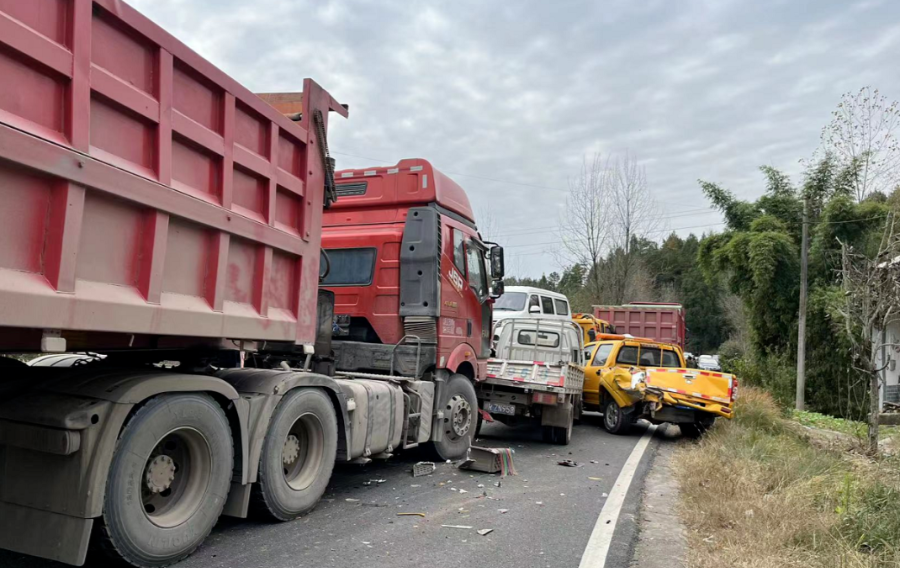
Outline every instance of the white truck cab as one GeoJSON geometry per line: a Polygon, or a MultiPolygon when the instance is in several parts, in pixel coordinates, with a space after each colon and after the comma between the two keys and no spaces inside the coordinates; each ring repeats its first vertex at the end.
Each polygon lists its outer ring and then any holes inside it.
{"type": "Polygon", "coordinates": [[[505,288],[503,295],[496,300],[493,309],[493,319],[495,323],[508,318],[522,318],[570,320],[572,315],[568,299],[565,295],[547,290],[525,286],[510,286],[505,288]]]}

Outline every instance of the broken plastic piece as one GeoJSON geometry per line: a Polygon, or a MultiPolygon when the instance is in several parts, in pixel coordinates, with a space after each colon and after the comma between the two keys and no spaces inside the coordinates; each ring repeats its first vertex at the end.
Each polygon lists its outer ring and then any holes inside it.
{"type": "Polygon", "coordinates": [[[474,528],[472,526],[456,525],[442,525],[440,526],[444,528],[465,529],[470,529],[474,528]]]}
{"type": "Polygon", "coordinates": [[[479,529],[481,530],[477,530],[477,533],[482,536],[484,536],[492,532],[493,532],[494,529],[479,529]]]}
{"type": "Polygon", "coordinates": [[[434,462],[419,462],[414,465],[413,470],[413,476],[417,477],[429,475],[434,473],[436,469],[436,466],[434,462]]]}

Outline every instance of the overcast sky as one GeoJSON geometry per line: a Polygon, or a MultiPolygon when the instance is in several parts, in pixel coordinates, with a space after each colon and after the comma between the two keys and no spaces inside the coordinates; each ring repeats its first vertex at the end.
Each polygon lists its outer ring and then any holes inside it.
{"type": "Polygon", "coordinates": [[[329,139],[340,168],[386,165],[405,157],[424,157],[465,187],[478,213],[491,209],[498,239],[506,246],[508,265],[524,276],[560,269],[553,251],[559,248],[556,225],[568,182],[586,154],[630,151],[645,165],[649,185],[662,210],[666,227],[682,234],[719,229],[722,217],[708,208],[695,180],[717,181],[744,198],[755,198],[763,191],[759,165],[769,164],[800,176],[799,160],[810,155],[841,94],[870,84],[891,99],[900,98],[900,1],[686,0],[541,1],[269,0],[130,0],[134,6],[255,92],[300,91],[304,77],[312,77],[351,109],[349,121],[333,120],[329,139]]]}

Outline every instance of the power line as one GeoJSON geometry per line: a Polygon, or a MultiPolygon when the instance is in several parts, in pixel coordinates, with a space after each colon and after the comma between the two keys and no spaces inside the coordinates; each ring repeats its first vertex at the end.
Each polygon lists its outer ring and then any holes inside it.
{"type": "MultiPolygon", "coordinates": [[[[542,233],[555,231],[560,229],[560,224],[555,225],[541,226],[527,229],[518,230],[511,232],[502,232],[491,235],[491,238],[502,238],[506,237],[542,233]]],[[[695,215],[700,212],[706,211],[705,207],[694,210],[689,210],[675,215],[658,217],[659,220],[664,220],[695,215]]],[[[665,232],[666,228],[660,231],[665,232]]]]}
{"type": "MultiPolygon", "coordinates": [[[[568,190],[562,188],[539,185],[494,178],[486,176],[441,170],[443,173],[454,176],[466,177],[499,183],[554,191],[559,192],[565,192],[568,190]]],[[[389,164],[395,164],[396,162],[349,153],[332,150],[332,153],[335,154],[389,164]]],[[[658,200],[655,200],[659,203],[681,207],[685,204],[658,200]]],[[[705,209],[713,210],[712,206],[705,209]]]]}
{"type": "MultiPolygon", "coordinates": [[[[724,222],[717,222],[719,223],[681,227],[669,229],[649,231],[644,235],[649,235],[688,229],[702,228],[706,228],[723,225],[726,223],[724,222]]],[[[538,243],[504,246],[504,249],[528,247],[533,246],[540,246],[565,244],[565,241],[557,240],[558,241],[553,241],[538,243]]]]}

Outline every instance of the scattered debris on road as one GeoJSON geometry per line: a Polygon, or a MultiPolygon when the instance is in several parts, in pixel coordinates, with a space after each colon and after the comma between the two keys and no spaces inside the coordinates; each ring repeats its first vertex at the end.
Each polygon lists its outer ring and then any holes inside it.
{"type": "Polygon", "coordinates": [[[474,527],[470,526],[460,525],[441,525],[441,527],[446,528],[461,529],[470,530],[474,527]]]}
{"type": "Polygon", "coordinates": [[[420,517],[425,518],[425,513],[417,512],[400,512],[402,513],[397,513],[397,516],[416,516],[420,517]]]}
{"type": "Polygon", "coordinates": [[[348,502],[357,502],[361,501],[359,499],[351,498],[346,498],[345,501],[348,502]]]}
{"type": "Polygon", "coordinates": [[[412,473],[414,477],[419,477],[429,475],[434,473],[436,469],[436,466],[434,462],[419,462],[414,465],[412,473]]]}
{"type": "Polygon", "coordinates": [[[596,481],[602,481],[602,478],[598,477],[588,477],[589,480],[596,481]]]}
{"type": "Polygon", "coordinates": [[[578,463],[570,459],[565,459],[567,460],[557,461],[558,465],[568,467],[578,467],[578,463]]]}
{"type": "Polygon", "coordinates": [[[477,533],[482,536],[484,536],[491,533],[495,529],[479,529],[481,530],[477,530],[477,533]]]}
{"type": "Polygon", "coordinates": [[[504,514],[508,512],[508,509],[498,509],[498,511],[500,514],[504,514]]]}
{"type": "Polygon", "coordinates": [[[459,468],[467,470],[478,471],[486,473],[500,473],[502,478],[508,475],[518,475],[513,460],[514,449],[508,448],[491,448],[471,446],[468,451],[467,458],[460,463],[459,468]]]}

